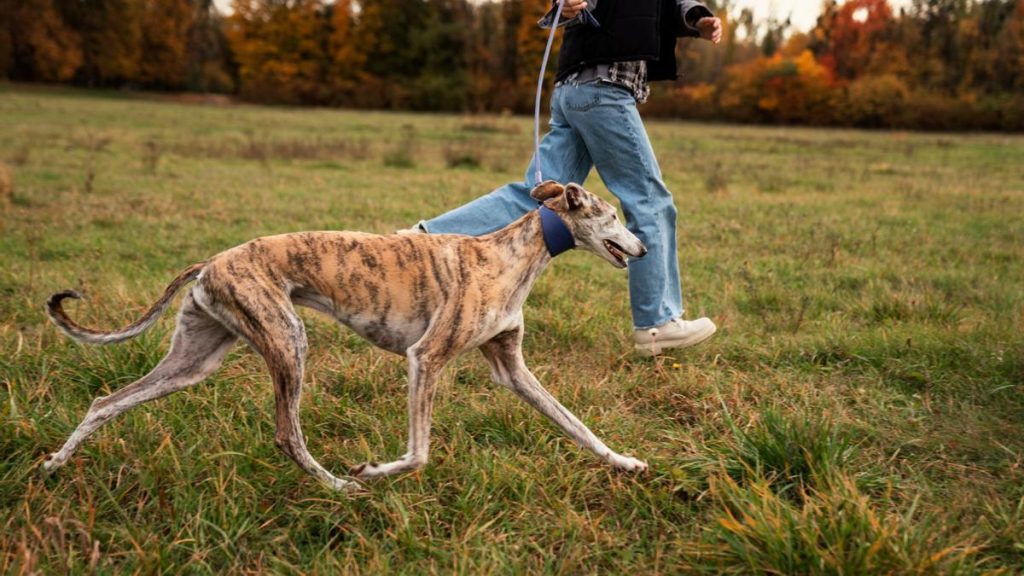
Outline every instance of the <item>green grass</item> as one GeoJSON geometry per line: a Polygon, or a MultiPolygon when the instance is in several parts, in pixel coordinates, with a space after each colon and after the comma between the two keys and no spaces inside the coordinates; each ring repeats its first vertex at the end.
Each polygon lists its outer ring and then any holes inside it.
{"type": "MultiPolygon", "coordinates": [[[[531,147],[529,119],[189,105],[104,93],[0,86],[0,158],[11,182],[0,203],[0,573],[100,572],[599,573],[751,572],[825,574],[1020,572],[1024,565],[1024,137],[1000,135],[951,135],[741,127],[651,121],[648,131],[678,205],[684,296],[690,316],[711,315],[721,328],[713,341],[654,361],[631,355],[626,277],[589,254],[569,253],[550,265],[526,303],[526,359],[544,384],[614,449],[649,460],[652,472],[639,478],[611,472],[511,394],[492,385],[482,359],[471,353],[450,366],[438,394],[430,463],[421,473],[374,482],[366,494],[349,497],[324,490],[273,447],[272,394],[261,359],[239,346],[214,378],[187,391],[130,411],[101,430],[54,477],[41,476],[38,464],[69,435],[93,399],[144,375],[166,350],[172,314],[138,340],[104,349],[75,345],[47,324],[42,303],[54,291],[76,287],[88,296],[69,312],[86,324],[112,328],[135,318],[183,266],[256,236],[307,229],[395,230],[450,208],[520,176],[531,147]]],[[[405,441],[405,360],[371,348],[345,329],[306,313],[311,347],[301,416],[312,453],[331,470],[401,455],[405,441]]],[[[587,187],[611,198],[595,174],[587,187]]]]}

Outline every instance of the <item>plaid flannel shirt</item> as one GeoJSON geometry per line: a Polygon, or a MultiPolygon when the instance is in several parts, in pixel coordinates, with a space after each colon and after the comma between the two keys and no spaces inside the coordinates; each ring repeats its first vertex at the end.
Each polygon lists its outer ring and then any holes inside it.
{"type": "MultiPolygon", "coordinates": [[[[623,87],[630,91],[638,103],[645,103],[650,93],[647,77],[647,65],[645,61],[639,60],[602,64],[582,69],[570,75],[557,84],[580,84],[594,81],[603,82],[623,87]]],[[[679,18],[682,25],[696,31],[696,22],[705,17],[713,17],[713,13],[705,6],[694,0],[676,0],[679,18]]],[[[588,0],[588,8],[580,12],[575,18],[560,21],[558,27],[568,27],[582,25],[600,27],[600,25],[590,12],[597,6],[599,0],[588,0]]],[[[553,7],[537,22],[541,28],[550,29],[553,23],[558,5],[557,1],[553,1],[553,7]]]]}
{"type": "Polygon", "coordinates": [[[602,64],[580,70],[571,74],[558,83],[559,85],[565,83],[577,85],[596,81],[617,85],[629,90],[638,103],[646,102],[651,90],[647,81],[647,65],[645,60],[616,62],[609,64],[602,64]]]}

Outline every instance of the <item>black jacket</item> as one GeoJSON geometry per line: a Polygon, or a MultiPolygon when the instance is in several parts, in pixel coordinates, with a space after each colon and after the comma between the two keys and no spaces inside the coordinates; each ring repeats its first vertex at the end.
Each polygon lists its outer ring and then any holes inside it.
{"type": "MultiPolygon", "coordinates": [[[[652,81],[677,79],[675,44],[677,37],[699,37],[699,33],[694,26],[700,18],[714,16],[708,8],[695,0],[588,0],[591,12],[601,27],[571,22],[566,27],[559,58],[556,80],[560,80],[572,73],[590,66],[621,61],[644,60],[648,62],[648,79],[652,81]]],[[[541,22],[542,26],[552,15],[557,6],[541,22]]]]}

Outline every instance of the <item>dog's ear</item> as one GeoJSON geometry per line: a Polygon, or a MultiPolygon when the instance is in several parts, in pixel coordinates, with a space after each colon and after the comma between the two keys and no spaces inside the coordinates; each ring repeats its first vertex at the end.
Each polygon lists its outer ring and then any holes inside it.
{"type": "Polygon", "coordinates": [[[553,180],[547,180],[537,185],[531,190],[530,195],[533,199],[542,202],[560,195],[564,192],[565,188],[564,186],[553,180]]]}
{"type": "Polygon", "coordinates": [[[565,198],[569,210],[575,210],[581,208],[585,202],[584,194],[586,193],[584,189],[575,183],[570,183],[565,188],[565,198]]]}

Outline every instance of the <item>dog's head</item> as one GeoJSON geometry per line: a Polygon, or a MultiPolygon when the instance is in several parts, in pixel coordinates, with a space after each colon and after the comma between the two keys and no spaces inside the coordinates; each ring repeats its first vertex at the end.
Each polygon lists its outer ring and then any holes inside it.
{"type": "Polygon", "coordinates": [[[530,194],[532,198],[543,203],[558,214],[569,228],[579,248],[595,253],[619,268],[625,268],[627,264],[627,257],[639,258],[645,255],[647,250],[643,243],[620,222],[616,210],[612,205],[577,185],[572,183],[564,186],[554,181],[545,181],[535,187],[530,194]]]}

